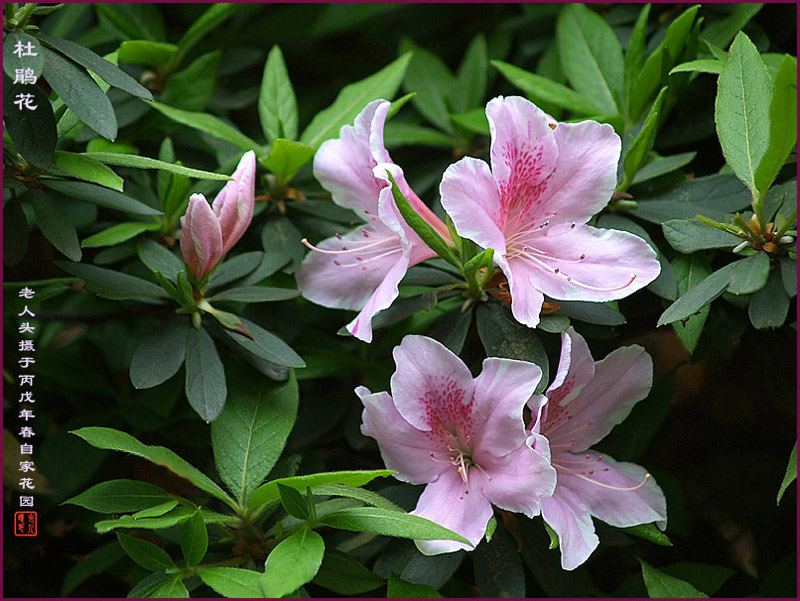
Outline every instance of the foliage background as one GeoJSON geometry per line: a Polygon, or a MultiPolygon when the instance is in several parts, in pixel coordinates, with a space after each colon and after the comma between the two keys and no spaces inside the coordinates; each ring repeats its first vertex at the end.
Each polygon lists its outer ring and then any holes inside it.
{"type": "MultiPolygon", "coordinates": [[[[619,303],[628,323],[615,328],[613,339],[600,329],[584,328],[596,359],[622,344],[641,343],[654,355],[657,391],[603,445],[617,459],[633,459],[649,468],[668,495],[670,547],[657,547],[597,524],[603,545],[584,568],[569,574],[552,568],[558,551],[546,551],[546,534],[509,520],[503,525],[523,538],[522,560],[511,572],[524,571],[527,596],[645,595],[636,555],[658,567],[689,563],[712,565],[699,580],[722,580],[717,596],[794,596],[796,587],[796,492],[792,486],[778,507],[774,500],[796,432],[796,330],[788,325],[774,331],[755,331],[733,305],[716,302],[696,352],[690,357],[670,328],[653,328],[663,305],[655,295],[643,293],[619,303]]],[[[37,466],[49,492],[37,492],[41,535],[34,541],[16,539],[4,528],[4,595],[26,597],[59,597],[65,575],[80,559],[112,539],[94,534],[95,513],[59,503],[96,483],[115,478],[139,478],[180,494],[185,483],[145,461],[91,448],[67,432],[83,426],[105,425],[131,432],[146,443],[168,446],[203,470],[214,473],[209,430],[183,399],[182,375],[151,391],[134,391],[127,370],[136,343],[159,319],[148,306],[89,299],[81,290],[71,290],[39,305],[42,327],[37,358],[37,466]]],[[[372,74],[396,58],[406,37],[439,56],[454,71],[474,35],[485,34],[491,56],[535,72],[545,68],[542,58],[552,46],[558,5],[286,5],[244,5],[193,48],[190,58],[220,48],[222,57],[206,112],[223,115],[251,137],[261,138],[256,102],[265,58],[274,44],[280,44],[298,97],[300,124],[305,125],[346,84],[372,74]]],[[[425,331],[427,319],[413,316],[385,330],[371,346],[334,336],[348,315],[299,300],[247,307],[245,315],[278,334],[305,358],[310,367],[300,371],[300,412],[283,460],[300,463],[300,473],[342,469],[381,469],[375,444],[359,434],[360,405],[351,390],[362,382],[376,390],[386,389],[392,369],[391,350],[408,331],[425,331]]],[[[704,74],[693,81],[657,137],[654,149],[663,154],[698,152],[683,171],[697,178],[718,172],[724,165],[713,123],[715,78],[704,74]]],[[[169,133],[184,164],[214,172],[232,148],[148,110],[120,130],[119,139],[133,143],[142,156],[157,157],[163,137],[169,133]]],[[[72,5],[38,22],[44,32],[78,42],[101,55],[116,49],[127,34],[110,25],[97,6],[72,5]]],[[[390,149],[417,193],[434,202],[440,172],[457,157],[452,148],[402,146],[390,149]]],[[[744,29],[762,51],[795,53],[796,5],[765,5],[744,29]]],[[[206,9],[207,5],[161,4],[142,12],[142,21],[130,21],[153,39],[176,41],[206,9]]],[[[456,562],[443,560],[405,569],[404,579],[426,583],[425,571],[445,577],[437,587],[444,596],[475,596],[476,555],[456,562]]],[[[34,229],[23,261],[5,270],[4,281],[28,281],[64,277],[54,262],[64,258],[34,229]]],[[[125,596],[143,571],[121,555],[118,562],[69,591],[72,596],[125,596]]],[[[284,211],[301,231],[321,231],[317,221],[287,203],[271,202],[253,224],[263,224],[284,211]]],[[[640,7],[629,5],[594,5],[625,41],[640,7]]],[[[376,572],[401,567],[407,543],[393,540],[377,564],[367,554],[363,558],[376,572]]],[[[4,355],[16,358],[15,295],[5,295],[4,355]]],[[[689,6],[663,4],[652,7],[651,24],[654,31],[689,6]]],[[[96,231],[95,223],[106,214],[70,212],[81,238],[96,231]]],[[[495,95],[520,93],[490,68],[487,100],[495,95]]],[[[15,387],[5,382],[4,415],[7,428],[16,423],[15,387]]],[[[700,13],[709,23],[729,16],[733,5],[703,5],[700,13]]],[[[9,503],[16,476],[13,457],[5,453],[5,503],[9,503]]],[[[481,361],[480,344],[473,328],[466,343],[468,365],[481,361]]],[[[311,194],[318,192],[306,167],[291,184],[311,194]]],[[[260,233],[254,226],[237,250],[260,249],[260,233]]],[[[552,368],[557,360],[557,336],[544,339],[552,368]]],[[[120,170],[131,181],[145,187],[149,182],[137,172],[120,170]]],[[[293,287],[291,275],[277,274],[274,285],[293,287]]],[[[684,177],[673,173],[658,184],[668,187],[684,177]]],[[[413,122],[422,121],[411,109],[399,115],[413,122]]],[[[309,584],[311,595],[327,595],[326,589],[309,584]]],[[[71,149],[82,149],[88,139],[79,135],[71,149]]],[[[82,261],[90,263],[99,251],[89,250],[82,261]]],[[[655,238],[661,228],[644,225],[655,238]]],[[[493,571],[509,569],[503,558],[493,571]]]]}

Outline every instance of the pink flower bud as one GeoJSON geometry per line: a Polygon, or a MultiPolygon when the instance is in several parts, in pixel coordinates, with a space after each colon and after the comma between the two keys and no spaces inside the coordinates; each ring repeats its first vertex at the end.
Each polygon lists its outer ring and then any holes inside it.
{"type": "Polygon", "coordinates": [[[222,255],[226,254],[242,236],[252,220],[254,208],[254,193],[256,162],[255,152],[251,150],[243,155],[233,175],[233,179],[226,184],[218,194],[213,203],[213,211],[218,219],[222,237],[222,255]]]}
{"type": "Polygon", "coordinates": [[[209,273],[222,257],[223,253],[223,241],[220,222],[203,194],[193,194],[190,198],[186,213],[181,219],[181,225],[182,229],[180,245],[184,261],[198,283],[209,273]]]}

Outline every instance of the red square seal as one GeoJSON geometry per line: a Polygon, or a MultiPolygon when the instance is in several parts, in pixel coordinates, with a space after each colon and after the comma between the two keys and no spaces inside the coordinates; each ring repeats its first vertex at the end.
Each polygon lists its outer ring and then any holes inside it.
{"type": "Polygon", "coordinates": [[[37,511],[19,511],[14,513],[14,535],[20,537],[28,537],[37,536],[37,511]]]}

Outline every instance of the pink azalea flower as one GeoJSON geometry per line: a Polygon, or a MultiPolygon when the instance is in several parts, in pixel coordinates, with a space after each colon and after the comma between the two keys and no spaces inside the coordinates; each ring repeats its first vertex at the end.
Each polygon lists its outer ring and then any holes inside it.
{"type": "Polygon", "coordinates": [[[392,162],[383,142],[383,129],[390,103],[384,100],[373,101],[356,117],[354,125],[342,127],[339,138],[324,142],[314,158],[314,175],[330,193],[335,203],[354,211],[365,223],[343,236],[339,235],[324,240],[315,247],[303,241],[314,251],[307,256],[297,273],[298,286],[305,298],[326,307],[356,310],[360,313],[347,327],[348,332],[367,343],[372,341],[372,316],[389,307],[398,294],[398,285],[408,268],[436,255],[404,221],[395,204],[387,171],[391,173],[409,203],[446,241],[451,239],[444,223],[422,202],[408,185],[400,168],[392,162]]]}
{"type": "MultiPolygon", "coordinates": [[[[493,512],[492,505],[532,517],[540,512],[542,497],[552,494],[555,484],[555,472],[545,457],[531,448],[523,420],[523,408],[541,378],[541,369],[534,364],[502,358],[487,358],[478,377],[474,379],[464,363],[439,342],[423,336],[408,335],[393,352],[397,368],[391,379],[392,396],[385,392],[371,393],[365,386],[355,389],[364,406],[362,432],[376,439],[387,467],[396,471],[395,478],[414,484],[427,484],[413,513],[431,520],[460,534],[474,545],[480,543],[493,512]]],[[[471,548],[455,541],[417,541],[418,548],[425,554],[446,553],[471,548]]],[[[547,441],[537,440],[547,455],[547,441]]]]}
{"type": "Polygon", "coordinates": [[[666,502],[662,491],[644,468],[632,463],[621,463],[590,449],[628,416],[634,405],[648,395],[652,382],[652,360],[642,347],[636,345],[619,348],[595,364],[585,340],[572,327],[562,335],[562,347],[558,373],[544,395],[535,395],[529,402],[535,421],[533,429],[534,448],[545,454],[549,448],[551,462],[557,473],[557,486],[552,497],[542,498],[542,516],[559,536],[563,569],[570,570],[582,564],[599,544],[592,521],[592,515],[618,528],[654,522],[663,530],[667,524],[666,502]]]}
{"type": "Polygon", "coordinates": [[[252,220],[254,208],[254,194],[256,163],[255,153],[251,150],[243,155],[231,178],[217,195],[211,207],[203,194],[191,194],[186,213],[181,219],[182,232],[180,244],[184,261],[198,283],[202,280],[243,235],[252,220]]]}
{"type": "Polygon", "coordinates": [[[660,269],[655,253],[644,240],[626,232],[589,227],[586,222],[607,204],[614,190],[621,143],[610,125],[589,121],[574,124],[556,123],[534,104],[521,97],[497,97],[489,102],[486,109],[491,135],[491,168],[483,161],[467,157],[450,166],[444,174],[440,189],[442,203],[460,235],[494,251],[495,260],[509,281],[512,313],[519,322],[534,328],[538,323],[544,295],[560,300],[606,301],[622,298],[643,287],[656,278],[660,269]]]}

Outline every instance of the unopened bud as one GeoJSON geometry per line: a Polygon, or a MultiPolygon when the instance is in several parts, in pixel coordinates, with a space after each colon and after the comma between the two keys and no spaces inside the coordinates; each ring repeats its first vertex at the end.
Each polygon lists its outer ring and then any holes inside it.
{"type": "Polygon", "coordinates": [[[743,250],[748,247],[749,243],[749,241],[745,240],[737,245],[733,250],[732,252],[737,253],[741,252],[743,250]]]}
{"type": "Polygon", "coordinates": [[[777,241],[781,244],[791,244],[794,240],[795,239],[791,236],[783,236],[777,241]]]}

